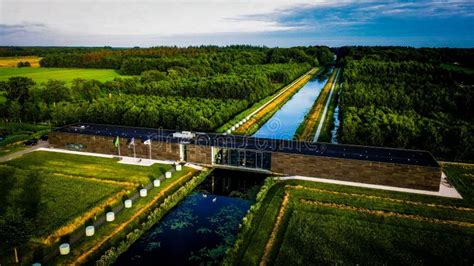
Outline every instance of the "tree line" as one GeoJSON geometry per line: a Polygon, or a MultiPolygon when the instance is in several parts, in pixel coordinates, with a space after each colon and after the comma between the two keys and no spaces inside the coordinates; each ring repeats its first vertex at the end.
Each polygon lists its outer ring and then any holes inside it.
{"type": "MultiPolygon", "coordinates": [[[[0,83],[0,91],[7,100],[0,103],[0,117],[9,122],[37,122],[50,121],[57,126],[79,121],[165,128],[210,131],[220,126],[242,111],[258,101],[274,93],[282,87],[307,71],[313,66],[332,62],[333,55],[329,48],[316,46],[312,47],[274,48],[246,46],[203,46],[186,48],[168,47],[117,49],[108,47],[100,48],[11,48],[11,52],[33,52],[42,57],[41,65],[52,67],[79,67],[112,68],[124,74],[133,74],[133,77],[119,78],[106,82],[76,79],[70,84],[52,79],[38,85],[31,79],[23,77],[14,77],[0,83]]],[[[0,55],[5,52],[5,48],[0,48],[0,55]]]]}
{"type": "Polygon", "coordinates": [[[284,48],[277,48],[255,47],[248,46],[240,47],[230,46],[228,47],[215,47],[211,48],[207,47],[170,48],[166,47],[158,48],[140,49],[112,50],[108,49],[104,50],[95,50],[88,52],[51,53],[44,56],[40,62],[41,67],[67,67],[90,68],[100,68],[115,69],[126,75],[138,75],[147,70],[156,70],[166,72],[175,67],[190,69],[193,68],[202,68],[205,75],[211,75],[223,73],[227,73],[232,67],[242,65],[280,64],[291,63],[307,63],[314,66],[328,64],[332,62],[333,58],[333,54],[329,48],[321,46],[284,48]]]}

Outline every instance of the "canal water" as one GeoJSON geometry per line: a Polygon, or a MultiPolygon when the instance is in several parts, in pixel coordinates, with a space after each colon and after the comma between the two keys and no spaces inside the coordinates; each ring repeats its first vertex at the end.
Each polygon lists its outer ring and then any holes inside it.
{"type": "Polygon", "coordinates": [[[255,200],[256,196],[266,176],[252,173],[215,169],[213,173],[199,186],[173,209],[158,223],[147,232],[124,253],[116,261],[115,265],[216,265],[221,262],[226,250],[233,245],[241,220],[255,200]]]}
{"type": "Polygon", "coordinates": [[[327,73],[323,73],[315,77],[308,82],[296,93],[252,136],[255,137],[277,139],[283,139],[292,140],[298,127],[304,120],[305,116],[310,110],[328,79],[329,75],[332,71],[332,69],[328,69],[327,73]]]}

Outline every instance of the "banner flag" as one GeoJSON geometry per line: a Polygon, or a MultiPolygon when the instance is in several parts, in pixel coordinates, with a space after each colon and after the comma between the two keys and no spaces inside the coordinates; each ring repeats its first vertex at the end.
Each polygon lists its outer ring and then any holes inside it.
{"type": "Polygon", "coordinates": [[[147,140],[142,143],[146,145],[151,145],[151,139],[147,139],[147,140]]]}
{"type": "Polygon", "coordinates": [[[135,141],[134,137],[132,137],[129,142],[128,147],[129,148],[131,148],[132,144],[134,146],[135,145],[135,141]]]}
{"type": "Polygon", "coordinates": [[[119,147],[120,143],[118,135],[114,140],[113,144],[115,147],[119,147]]]}

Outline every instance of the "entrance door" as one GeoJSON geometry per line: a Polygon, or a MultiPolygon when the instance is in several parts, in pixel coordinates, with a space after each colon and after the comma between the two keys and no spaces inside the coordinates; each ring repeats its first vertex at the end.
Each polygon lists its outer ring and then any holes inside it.
{"type": "Polygon", "coordinates": [[[188,160],[188,146],[187,144],[183,144],[183,160],[186,161],[188,160]]]}

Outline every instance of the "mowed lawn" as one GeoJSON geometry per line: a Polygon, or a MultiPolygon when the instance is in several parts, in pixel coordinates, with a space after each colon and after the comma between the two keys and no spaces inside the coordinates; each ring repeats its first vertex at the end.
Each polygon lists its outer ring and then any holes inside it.
{"type": "MultiPolygon", "coordinates": [[[[16,168],[21,173],[30,170],[38,172],[42,180],[41,189],[41,198],[40,211],[35,224],[36,237],[43,237],[59,227],[79,216],[83,213],[93,208],[98,204],[112,197],[123,190],[132,191],[141,184],[145,185],[151,182],[149,176],[159,176],[172,166],[166,165],[154,165],[149,167],[120,164],[114,159],[40,151],[36,151],[25,155],[19,158],[0,164],[16,168]]],[[[15,186],[11,191],[12,195],[16,195],[23,185],[23,181],[20,174],[15,186]]]]}
{"type": "MultiPolygon", "coordinates": [[[[45,248],[47,253],[58,247],[55,243],[61,236],[68,234],[75,235],[82,234],[85,221],[90,218],[103,216],[104,209],[107,205],[116,206],[122,201],[122,197],[135,193],[139,186],[150,184],[150,177],[157,177],[171,169],[171,165],[156,164],[149,167],[120,164],[114,159],[41,151],[35,151],[13,160],[0,163],[0,168],[14,168],[14,182],[2,190],[7,192],[3,196],[9,203],[21,200],[25,188],[28,184],[28,175],[33,172],[37,173],[41,182],[38,188],[40,192],[40,204],[31,225],[33,233],[29,242],[21,249],[27,253],[22,253],[26,258],[30,258],[32,250],[39,245],[45,248]]],[[[141,208],[147,205],[150,200],[141,198],[133,203],[134,208],[121,212],[114,223],[107,224],[97,229],[96,237],[91,241],[85,241],[79,242],[90,248],[104,237],[109,235],[120,223],[128,220],[141,208]]],[[[149,191],[150,196],[158,195],[172,184],[176,183],[178,187],[191,178],[194,170],[184,166],[182,171],[173,173],[173,178],[163,180],[160,188],[149,191]]],[[[11,265],[12,256],[7,256],[11,251],[0,250],[0,264],[11,265]]],[[[88,249],[79,249],[83,252],[88,249]]],[[[79,250],[78,246],[75,251],[79,250]]]]}
{"type": "Polygon", "coordinates": [[[300,181],[289,181],[278,183],[271,188],[251,224],[251,228],[246,235],[241,236],[244,240],[239,247],[237,255],[230,265],[257,265],[265,258],[270,265],[369,264],[417,265],[446,264],[472,265],[474,261],[474,222],[474,167],[447,166],[445,170],[453,184],[459,187],[460,193],[464,196],[463,200],[358,188],[300,181]]]}
{"type": "MultiPolygon", "coordinates": [[[[82,214],[89,209],[91,209],[101,202],[106,200],[115,194],[126,188],[120,184],[105,183],[94,180],[82,179],[78,178],[61,176],[50,172],[41,172],[40,176],[42,183],[40,188],[41,194],[41,201],[38,214],[34,222],[34,237],[44,237],[51,233],[56,229],[71,221],[82,214]]],[[[20,177],[14,189],[19,190],[23,185],[23,181],[20,177]]]]}
{"type": "Polygon", "coordinates": [[[131,76],[123,76],[119,74],[114,70],[110,69],[88,69],[66,68],[25,68],[8,67],[4,68],[0,68],[0,81],[4,81],[9,79],[11,77],[20,76],[27,77],[33,79],[37,83],[41,83],[46,82],[51,79],[59,80],[63,81],[67,83],[71,83],[75,79],[94,79],[103,82],[117,78],[126,78],[131,76]]]}
{"type": "Polygon", "coordinates": [[[150,167],[120,164],[115,159],[90,156],[79,155],[42,151],[37,151],[23,156],[15,160],[7,162],[7,164],[19,168],[39,171],[71,176],[69,175],[107,180],[123,182],[131,182],[140,185],[145,185],[149,183],[151,177],[159,176],[172,167],[168,165],[155,164],[150,167]]]}

